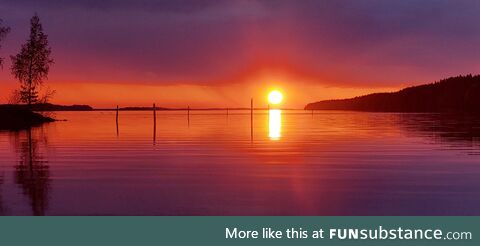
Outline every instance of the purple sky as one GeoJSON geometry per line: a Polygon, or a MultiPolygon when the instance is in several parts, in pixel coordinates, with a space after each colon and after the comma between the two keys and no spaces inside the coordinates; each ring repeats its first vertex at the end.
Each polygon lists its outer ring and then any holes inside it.
{"type": "MultiPolygon", "coordinates": [[[[28,34],[29,18],[37,11],[49,37],[56,63],[49,78],[54,81],[101,83],[152,84],[194,84],[211,85],[241,82],[247,77],[260,72],[283,73],[315,83],[333,86],[392,86],[403,84],[431,82],[445,77],[469,73],[480,73],[480,1],[472,0],[416,0],[390,1],[386,0],[342,1],[286,1],[278,0],[256,1],[210,1],[96,0],[2,0],[0,4],[0,16],[12,29],[0,52],[3,57],[17,53],[28,34]]],[[[7,58],[5,68],[0,74],[1,83],[11,83],[13,79],[6,68],[11,66],[7,58]]]]}

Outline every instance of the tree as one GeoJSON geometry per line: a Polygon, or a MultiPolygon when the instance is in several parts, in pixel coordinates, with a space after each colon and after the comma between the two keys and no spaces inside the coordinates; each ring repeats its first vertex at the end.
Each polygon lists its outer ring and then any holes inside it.
{"type": "MultiPolygon", "coordinates": [[[[9,32],[10,30],[10,28],[2,25],[4,20],[0,19],[0,42],[2,41],[9,32]]],[[[0,57],[0,67],[3,66],[3,58],[0,57]]],[[[1,49],[1,44],[0,47],[1,49]]]]}
{"type": "Polygon", "coordinates": [[[9,96],[8,95],[7,102],[9,104],[18,104],[22,102],[21,98],[21,94],[19,90],[13,90],[9,96]]]}
{"type": "Polygon", "coordinates": [[[11,71],[15,78],[18,79],[21,84],[20,94],[22,102],[26,103],[29,105],[38,102],[38,95],[39,87],[43,84],[43,80],[47,79],[50,67],[54,60],[50,58],[51,53],[51,49],[49,46],[47,36],[44,32],[37,13],[31,19],[30,37],[22,47],[20,52],[15,56],[11,56],[12,64],[11,71]]]}
{"type": "Polygon", "coordinates": [[[54,90],[49,87],[47,87],[44,91],[43,95],[42,96],[38,101],[39,103],[43,103],[44,104],[49,102],[51,98],[53,98],[56,93],[56,90],[54,90]]]}

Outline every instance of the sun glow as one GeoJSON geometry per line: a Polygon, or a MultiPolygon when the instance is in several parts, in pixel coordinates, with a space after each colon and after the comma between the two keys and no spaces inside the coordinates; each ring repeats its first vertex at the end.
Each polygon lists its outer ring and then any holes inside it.
{"type": "Polygon", "coordinates": [[[281,92],[277,90],[272,90],[268,95],[268,99],[269,103],[274,104],[278,104],[282,102],[283,98],[283,96],[281,92]]]}

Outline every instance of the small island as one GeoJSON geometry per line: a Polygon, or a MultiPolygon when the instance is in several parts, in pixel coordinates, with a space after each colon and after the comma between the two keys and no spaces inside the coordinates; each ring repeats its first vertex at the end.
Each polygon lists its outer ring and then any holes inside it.
{"type": "Polygon", "coordinates": [[[376,93],[348,99],[331,100],[327,100],[311,103],[305,106],[304,110],[346,110],[359,111],[382,112],[431,112],[438,113],[442,112],[455,113],[480,113],[480,75],[467,75],[448,78],[434,83],[417,86],[409,87],[396,92],[388,93],[376,93]]]}
{"type": "Polygon", "coordinates": [[[30,127],[38,126],[44,123],[54,122],[56,120],[52,118],[44,116],[36,112],[53,111],[90,111],[94,109],[90,106],[86,105],[58,105],[47,103],[40,103],[38,104],[27,105],[21,104],[8,104],[0,105],[0,130],[17,130],[26,129],[30,127]]]}
{"type": "Polygon", "coordinates": [[[55,121],[53,118],[47,117],[29,110],[25,109],[3,109],[3,106],[0,110],[0,118],[3,120],[0,120],[0,130],[19,130],[41,125],[41,124],[55,121]]]}

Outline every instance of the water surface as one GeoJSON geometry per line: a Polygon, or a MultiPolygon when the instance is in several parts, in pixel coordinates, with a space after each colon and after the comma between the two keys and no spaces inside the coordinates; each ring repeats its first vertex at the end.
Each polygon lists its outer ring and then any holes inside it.
{"type": "Polygon", "coordinates": [[[441,215],[480,215],[480,120],[472,117],[434,114],[407,114],[324,111],[315,112],[275,110],[255,112],[252,132],[249,111],[230,111],[228,115],[222,111],[191,111],[189,119],[185,111],[158,111],[155,129],[152,112],[144,111],[120,112],[117,130],[114,111],[60,112],[55,114],[56,118],[65,120],[18,132],[0,131],[0,214],[7,215],[441,215]]]}

